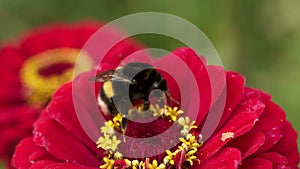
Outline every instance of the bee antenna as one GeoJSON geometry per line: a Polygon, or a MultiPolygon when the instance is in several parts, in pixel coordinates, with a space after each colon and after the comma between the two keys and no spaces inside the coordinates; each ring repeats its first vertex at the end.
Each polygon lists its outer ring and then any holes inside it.
{"type": "Polygon", "coordinates": [[[171,97],[170,96],[170,100],[174,102],[178,105],[180,104],[178,101],[171,97]]]}

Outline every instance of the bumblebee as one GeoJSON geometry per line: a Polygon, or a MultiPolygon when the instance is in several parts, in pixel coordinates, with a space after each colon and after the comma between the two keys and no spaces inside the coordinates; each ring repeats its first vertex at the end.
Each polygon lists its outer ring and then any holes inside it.
{"type": "Polygon", "coordinates": [[[157,99],[160,104],[164,99],[164,93],[171,103],[171,97],[168,89],[166,80],[162,76],[154,67],[148,64],[144,63],[136,62],[132,62],[118,68],[114,70],[110,70],[102,72],[97,75],[95,80],[98,82],[103,82],[100,92],[97,99],[99,105],[104,113],[108,112],[113,115],[116,115],[119,111],[122,115],[121,129],[125,134],[127,122],[127,118],[129,107],[136,101],[142,101],[144,111],[148,110],[150,105],[149,100],[149,96],[152,91],[154,95],[157,99]]]}

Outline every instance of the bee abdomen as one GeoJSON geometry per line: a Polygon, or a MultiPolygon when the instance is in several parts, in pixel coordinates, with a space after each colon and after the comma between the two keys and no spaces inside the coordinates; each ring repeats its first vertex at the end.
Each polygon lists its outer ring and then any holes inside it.
{"type": "Polygon", "coordinates": [[[114,115],[118,113],[117,109],[116,109],[114,104],[112,100],[112,98],[108,98],[106,94],[104,87],[103,89],[104,85],[101,89],[100,93],[97,99],[98,103],[98,104],[103,112],[103,113],[107,114],[111,114],[114,115]]]}
{"type": "Polygon", "coordinates": [[[110,111],[108,108],[107,104],[104,102],[100,95],[100,93],[97,98],[98,105],[100,106],[101,110],[105,115],[109,115],[110,111]]]}

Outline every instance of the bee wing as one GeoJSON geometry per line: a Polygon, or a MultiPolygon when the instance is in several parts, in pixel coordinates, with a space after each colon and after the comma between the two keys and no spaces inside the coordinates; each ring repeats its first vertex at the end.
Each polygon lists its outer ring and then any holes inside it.
{"type": "Polygon", "coordinates": [[[132,81],[128,78],[123,76],[117,75],[112,75],[112,79],[110,80],[115,81],[123,82],[132,83],[132,81]]]}
{"type": "Polygon", "coordinates": [[[135,81],[133,81],[130,79],[124,76],[120,75],[116,75],[113,70],[106,70],[108,71],[104,71],[96,75],[96,77],[90,79],[90,80],[98,82],[105,82],[110,80],[115,81],[124,82],[131,83],[135,83],[135,81]]]}
{"type": "Polygon", "coordinates": [[[108,71],[104,71],[96,75],[95,77],[89,79],[92,81],[101,82],[105,82],[110,80],[114,77],[113,76],[114,71],[112,70],[106,70],[108,71]]]}

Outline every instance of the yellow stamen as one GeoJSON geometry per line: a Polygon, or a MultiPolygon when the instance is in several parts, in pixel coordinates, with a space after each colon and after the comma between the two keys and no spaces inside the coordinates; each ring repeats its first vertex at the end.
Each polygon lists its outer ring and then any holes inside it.
{"type": "Polygon", "coordinates": [[[158,160],[153,160],[152,163],[149,164],[149,169],[165,169],[166,167],[166,165],[162,163],[160,164],[156,161],[158,160]]]}
{"type": "Polygon", "coordinates": [[[100,168],[105,169],[113,169],[114,165],[114,160],[112,159],[110,159],[106,157],[104,157],[104,160],[105,164],[100,166],[100,168]]]}
{"type": "Polygon", "coordinates": [[[154,118],[155,117],[160,116],[163,114],[161,113],[163,109],[160,108],[158,104],[155,105],[150,105],[150,109],[153,113],[154,118]]]}
{"type": "Polygon", "coordinates": [[[117,128],[121,126],[121,124],[123,116],[119,113],[115,116],[114,116],[113,120],[115,128],[116,127],[117,128]]]}
{"type": "MultiPolygon", "coordinates": [[[[119,160],[123,159],[123,155],[119,152],[117,152],[114,154],[114,158],[119,160]]],[[[125,159],[125,161],[126,161],[126,160],[125,159]]]]}
{"type": "Polygon", "coordinates": [[[191,166],[195,163],[192,162],[196,161],[200,162],[199,161],[195,155],[198,149],[201,145],[197,142],[197,140],[195,136],[191,134],[187,134],[185,138],[181,137],[179,138],[182,143],[181,146],[178,146],[179,150],[185,150],[186,152],[186,159],[185,161],[189,162],[191,166]]]}
{"type": "Polygon", "coordinates": [[[166,106],[165,106],[163,112],[165,116],[169,116],[170,117],[172,121],[176,121],[177,118],[179,114],[183,114],[184,112],[182,110],[178,110],[178,107],[170,108],[172,107],[166,106]]]}
{"type": "Polygon", "coordinates": [[[105,134],[103,135],[108,135],[112,136],[114,133],[114,124],[111,120],[107,122],[105,122],[105,126],[101,127],[101,133],[105,134]]]}
{"type": "Polygon", "coordinates": [[[191,123],[189,117],[185,116],[187,117],[180,117],[178,120],[178,124],[184,129],[188,131],[189,131],[194,128],[197,128],[197,126],[193,125],[197,122],[195,121],[191,121],[191,123]]]}
{"type": "Polygon", "coordinates": [[[163,161],[165,165],[166,163],[166,165],[169,164],[174,165],[174,158],[176,154],[175,151],[173,154],[170,150],[166,150],[167,155],[164,159],[163,161]]]}
{"type": "MultiPolygon", "coordinates": [[[[184,112],[176,107],[172,108],[168,106],[161,108],[157,105],[150,105],[150,109],[153,116],[160,116],[176,123],[182,131],[186,131],[186,133],[178,139],[182,142],[175,151],[166,150],[166,155],[163,159],[163,163],[160,163],[156,160],[151,161],[147,157],[145,162],[136,160],[131,161],[128,159],[124,159],[128,168],[137,169],[143,168],[147,165],[149,169],[164,169],[169,168],[177,164],[174,158],[179,155],[182,160],[184,160],[182,165],[188,164],[192,167],[196,162],[200,163],[200,161],[196,155],[198,149],[203,143],[201,133],[198,137],[188,132],[194,128],[198,127],[194,125],[196,121],[190,121],[189,117],[181,117],[177,119],[178,116],[184,112]],[[184,155],[181,153],[185,153],[184,155]]],[[[105,122],[105,126],[101,127],[101,133],[104,135],[100,137],[97,142],[98,147],[108,151],[109,155],[108,159],[109,158],[114,157],[113,161],[116,160],[123,159],[123,155],[120,152],[116,151],[121,141],[117,139],[113,132],[109,135],[111,129],[120,129],[120,125],[123,117],[119,112],[111,121],[105,122]]],[[[136,109],[138,109],[142,107],[139,105],[130,110],[128,114],[136,113],[136,109]]],[[[103,168],[105,167],[110,168],[109,161],[107,163],[99,168],[103,168]]]]}
{"type": "Polygon", "coordinates": [[[116,151],[116,150],[118,147],[118,146],[121,142],[122,141],[118,140],[116,136],[113,136],[111,139],[109,135],[105,135],[104,137],[99,137],[98,141],[96,142],[97,146],[97,148],[101,148],[105,150],[109,150],[116,151]]]}

